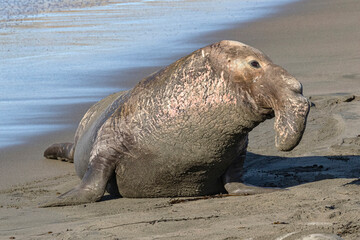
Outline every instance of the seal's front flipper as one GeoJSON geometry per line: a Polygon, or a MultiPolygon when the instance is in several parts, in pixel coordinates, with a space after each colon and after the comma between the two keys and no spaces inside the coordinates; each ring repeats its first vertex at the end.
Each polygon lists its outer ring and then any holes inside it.
{"type": "Polygon", "coordinates": [[[74,143],[56,143],[47,148],[44,153],[44,157],[50,159],[55,159],[64,160],[69,162],[73,162],[74,156],[74,143]]]}
{"type": "Polygon", "coordinates": [[[47,203],[39,206],[42,207],[54,207],[61,206],[76,205],[94,202],[100,200],[104,193],[107,183],[114,173],[115,166],[114,161],[107,159],[96,157],[89,161],[90,162],[87,170],[81,182],[78,186],[71,190],[61,195],[56,199],[47,203]]]}
{"type": "Polygon", "coordinates": [[[81,184],[75,188],[61,195],[57,198],[53,200],[39,206],[39,207],[43,208],[50,207],[56,207],[65,206],[76,205],[94,202],[99,200],[100,199],[102,195],[98,194],[94,194],[93,192],[81,188],[81,184]]]}
{"type": "Polygon", "coordinates": [[[251,195],[265,193],[269,193],[277,191],[282,191],[287,189],[275,188],[269,188],[253,186],[247,185],[243,183],[239,182],[231,182],[225,184],[224,187],[229,194],[234,195],[251,195]]]}
{"type": "Polygon", "coordinates": [[[259,187],[255,186],[247,185],[242,182],[243,171],[243,167],[246,157],[246,150],[248,142],[247,138],[245,138],[244,141],[239,143],[239,154],[237,158],[232,162],[222,177],[224,187],[229,194],[234,195],[251,195],[255,194],[268,193],[276,191],[286,190],[287,189],[273,188],[259,187]]]}

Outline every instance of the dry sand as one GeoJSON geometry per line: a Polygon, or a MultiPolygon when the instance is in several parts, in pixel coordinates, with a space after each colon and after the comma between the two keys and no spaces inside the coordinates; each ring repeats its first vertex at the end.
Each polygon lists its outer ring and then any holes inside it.
{"type": "Polygon", "coordinates": [[[278,152],[274,147],[272,121],[268,121],[256,128],[250,135],[250,143],[245,178],[247,182],[256,185],[286,187],[290,190],[254,196],[212,198],[193,201],[174,202],[170,199],[110,199],[107,195],[101,202],[77,206],[42,209],[36,207],[40,204],[73,187],[80,181],[75,175],[71,164],[42,159],[41,152],[51,142],[72,139],[71,133],[41,139],[29,149],[6,155],[9,159],[17,157],[25,158],[38,158],[38,162],[52,169],[59,168],[57,173],[50,173],[41,179],[13,187],[2,188],[0,192],[0,239],[112,239],[297,239],[303,234],[323,232],[337,234],[344,239],[360,239],[360,138],[360,27],[360,2],[356,0],[308,0],[285,6],[283,13],[229,30],[206,36],[200,40],[205,42],[223,39],[233,39],[245,42],[264,51],[277,63],[287,69],[304,84],[305,94],[313,102],[306,131],[302,141],[296,149],[288,153],[278,152]]]}

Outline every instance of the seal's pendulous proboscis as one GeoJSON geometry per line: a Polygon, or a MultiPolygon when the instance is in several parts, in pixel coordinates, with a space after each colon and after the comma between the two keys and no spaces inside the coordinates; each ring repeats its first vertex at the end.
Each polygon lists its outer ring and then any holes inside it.
{"type": "Polygon", "coordinates": [[[45,157],[54,158],[73,158],[77,174],[82,180],[81,184],[45,206],[71,205],[97,201],[103,196],[105,189],[111,194],[127,197],[151,197],[190,196],[212,194],[224,191],[235,194],[248,194],[271,191],[271,189],[251,187],[241,184],[242,167],[244,162],[249,132],[260,123],[275,116],[276,145],[278,149],[285,151],[293,149],[299,142],[304,131],[310,102],[302,95],[302,85],[282,68],[272,63],[270,59],[258,50],[239,42],[231,41],[222,41],[198,50],[144,79],[131,90],[110,95],[90,108],[81,121],[75,136],[75,144],[57,144],[50,147],[44,153],[45,157]]]}

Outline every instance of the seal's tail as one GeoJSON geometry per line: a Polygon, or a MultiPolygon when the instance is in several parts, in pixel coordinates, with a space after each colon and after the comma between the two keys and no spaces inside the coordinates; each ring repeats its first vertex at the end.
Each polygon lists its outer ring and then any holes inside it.
{"type": "Polygon", "coordinates": [[[73,162],[74,156],[74,143],[56,143],[58,144],[54,144],[47,148],[44,153],[44,157],[50,159],[57,159],[70,162],[73,162]]]}

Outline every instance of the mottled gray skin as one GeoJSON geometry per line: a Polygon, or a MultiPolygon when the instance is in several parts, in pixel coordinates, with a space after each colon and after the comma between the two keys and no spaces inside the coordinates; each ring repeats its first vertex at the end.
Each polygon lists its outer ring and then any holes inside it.
{"type": "Polygon", "coordinates": [[[77,174],[82,179],[81,184],[45,206],[71,205],[97,201],[103,196],[105,189],[112,194],[127,197],[167,197],[208,195],[226,191],[237,194],[249,194],[273,190],[247,186],[241,183],[242,167],[244,163],[249,132],[260,123],[275,116],[276,145],[278,149],[285,151],[293,149],[299,142],[304,131],[310,102],[302,95],[302,85],[282,68],[272,63],[270,59],[258,50],[244,44],[233,41],[222,41],[198,50],[144,79],[131,90],[114,94],[104,99],[90,108],[81,121],[77,130],[74,144],[53,145],[45,151],[45,157],[54,158],[65,158],[65,151],[69,159],[73,158],[77,174]]]}

